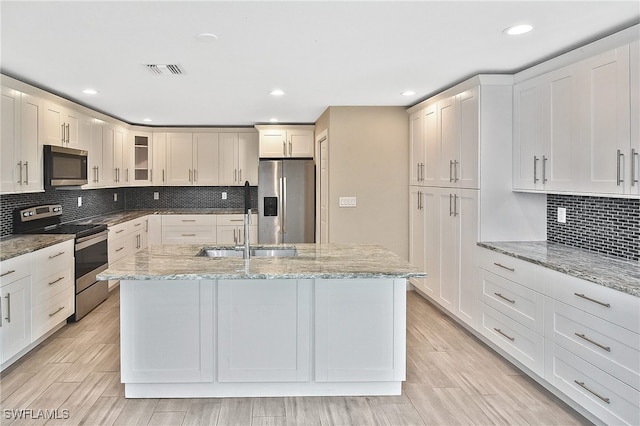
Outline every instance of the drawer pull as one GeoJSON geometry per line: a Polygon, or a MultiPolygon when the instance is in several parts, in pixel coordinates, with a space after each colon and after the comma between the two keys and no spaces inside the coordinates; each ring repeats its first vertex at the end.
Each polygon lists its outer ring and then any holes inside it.
{"type": "Polygon", "coordinates": [[[10,270],[4,273],[0,274],[0,277],[4,277],[4,276],[17,272],[14,270],[10,270]]]}
{"type": "Polygon", "coordinates": [[[579,293],[575,293],[573,294],[579,297],[590,301],[606,307],[609,308],[612,306],[608,303],[605,303],[592,298],[588,297],[583,294],[579,293]]]}
{"type": "Polygon", "coordinates": [[[64,307],[60,307],[54,312],[49,314],[49,317],[53,317],[54,316],[64,309],[64,307]]]}
{"type": "Polygon", "coordinates": [[[180,220],[183,222],[196,222],[196,220],[195,219],[191,219],[187,220],[185,219],[180,220]]]}
{"type": "Polygon", "coordinates": [[[500,329],[496,328],[494,328],[494,330],[511,341],[514,341],[515,339],[515,338],[510,336],[505,333],[500,329]]]}
{"type": "Polygon", "coordinates": [[[183,237],[194,237],[197,235],[195,234],[182,234],[183,237]]]}
{"type": "Polygon", "coordinates": [[[60,252],[54,255],[49,256],[49,259],[52,259],[62,255],[66,253],[63,251],[64,252],[60,252]]]}
{"type": "Polygon", "coordinates": [[[497,296],[504,300],[509,302],[510,303],[515,304],[515,300],[512,300],[506,297],[499,293],[493,293],[497,296]]]}
{"type": "Polygon", "coordinates": [[[116,234],[119,233],[124,232],[124,229],[119,229],[121,230],[117,230],[116,233],[116,234]]]}
{"type": "Polygon", "coordinates": [[[5,317],[5,321],[6,319],[7,323],[11,323],[11,293],[6,293],[8,294],[4,297],[7,299],[7,317],[5,317]]]}
{"type": "Polygon", "coordinates": [[[52,285],[57,283],[65,279],[65,277],[63,276],[53,281],[48,283],[48,285],[52,285]]]}
{"type": "Polygon", "coordinates": [[[231,219],[230,222],[242,222],[245,220],[241,219],[231,219]]]}
{"type": "Polygon", "coordinates": [[[515,269],[513,268],[508,267],[503,265],[499,263],[494,262],[494,266],[495,265],[501,268],[508,270],[512,272],[515,272],[515,269]]]}
{"type": "Polygon", "coordinates": [[[121,247],[117,249],[116,248],[115,252],[118,252],[124,249],[124,247],[121,247]]]}
{"type": "Polygon", "coordinates": [[[574,380],[575,383],[597,397],[603,401],[608,404],[610,404],[610,399],[602,396],[592,390],[583,383],[585,382],[580,382],[576,380],[574,380]]]}
{"type": "Polygon", "coordinates": [[[609,352],[611,352],[611,348],[607,346],[601,345],[603,344],[598,343],[591,339],[587,337],[586,336],[585,334],[575,333],[573,333],[577,336],[588,342],[605,350],[609,352]]]}

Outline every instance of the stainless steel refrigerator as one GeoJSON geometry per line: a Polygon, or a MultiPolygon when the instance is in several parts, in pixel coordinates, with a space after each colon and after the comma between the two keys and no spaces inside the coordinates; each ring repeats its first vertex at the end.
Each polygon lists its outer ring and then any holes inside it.
{"type": "Polygon", "coordinates": [[[283,159],[285,160],[260,160],[259,165],[258,196],[258,225],[259,229],[258,242],[262,244],[297,243],[310,243],[315,242],[315,168],[313,160],[283,159]]]}

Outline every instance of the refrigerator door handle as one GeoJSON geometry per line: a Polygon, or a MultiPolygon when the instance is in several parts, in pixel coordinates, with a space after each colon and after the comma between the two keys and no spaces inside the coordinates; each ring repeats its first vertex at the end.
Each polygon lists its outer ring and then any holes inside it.
{"type": "Polygon", "coordinates": [[[283,202],[282,215],[282,234],[286,233],[286,221],[287,199],[287,179],[288,178],[284,177],[282,178],[283,184],[283,189],[281,193],[283,202]]]}

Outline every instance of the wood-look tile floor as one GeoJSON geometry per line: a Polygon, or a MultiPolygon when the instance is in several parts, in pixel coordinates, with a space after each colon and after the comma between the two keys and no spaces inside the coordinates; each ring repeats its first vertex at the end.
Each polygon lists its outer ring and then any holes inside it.
{"type": "Polygon", "coordinates": [[[68,324],[3,373],[0,380],[1,411],[0,425],[42,424],[53,425],[351,425],[528,425],[565,425],[586,424],[586,420],[480,342],[414,292],[408,293],[407,336],[407,377],[401,396],[385,397],[326,397],[191,399],[125,399],[119,375],[119,294],[116,289],[106,301],[78,323],[68,324]],[[21,410],[29,418],[15,419],[12,410],[21,410]],[[53,414],[59,418],[45,420],[53,414]]]}

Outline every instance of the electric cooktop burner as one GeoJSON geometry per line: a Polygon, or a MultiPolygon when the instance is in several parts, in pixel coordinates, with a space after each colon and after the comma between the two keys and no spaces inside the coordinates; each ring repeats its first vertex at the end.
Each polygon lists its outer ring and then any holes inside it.
{"type": "Polygon", "coordinates": [[[61,205],[45,205],[27,208],[17,209],[14,214],[14,232],[21,234],[72,234],[79,238],[99,233],[107,229],[107,225],[101,224],[61,223],[62,208],[61,205]]]}

